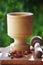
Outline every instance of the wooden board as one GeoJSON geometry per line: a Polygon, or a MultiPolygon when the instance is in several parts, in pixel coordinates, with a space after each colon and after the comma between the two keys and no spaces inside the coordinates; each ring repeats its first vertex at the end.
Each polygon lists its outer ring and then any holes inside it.
{"type": "Polygon", "coordinates": [[[1,64],[6,64],[4,65],[8,64],[12,65],[10,64],[14,65],[12,64],[17,65],[42,65],[43,63],[42,61],[34,61],[22,60],[2,60],[0,63],[1,64]]]}

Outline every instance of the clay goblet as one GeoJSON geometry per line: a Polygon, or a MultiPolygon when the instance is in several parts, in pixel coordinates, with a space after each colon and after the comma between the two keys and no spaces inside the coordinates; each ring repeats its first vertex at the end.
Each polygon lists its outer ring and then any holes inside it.
{"type": "Polygon", "coordinates": [[[27,38],[32,34],[33,22],[33,13],[30,13],[26,12],[28,13],[24,12],[14,12],[16,13],[12,12],[14,13],[8,13],[7,16],[7,25],[8,35],[14,39],[15,40],[14,43],[13,42],[10,46],[10,48],[13,52],[15,50],[20,51],[24,51],[29,49],[29,45],[27,44],[26,43],[26,38],[27,38]]]}

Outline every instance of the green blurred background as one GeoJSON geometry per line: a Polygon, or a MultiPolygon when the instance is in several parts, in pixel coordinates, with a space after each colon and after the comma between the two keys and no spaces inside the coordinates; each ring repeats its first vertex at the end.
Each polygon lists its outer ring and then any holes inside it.
{"type": "MultiPolygon", "coordinates": [[[[4,47],[10,45],[14,40],[7,35],[7,13],[12,12],[30,12],[34,13],[33,27],[33,32],[32,36],[33,36],[37,35],[42,37],[43,39],[43,0],[0,0],[0,48],[1,46],[4,47]]],[[[29,42],[31,37],[27,39],[27,42],[29,42]]]]}

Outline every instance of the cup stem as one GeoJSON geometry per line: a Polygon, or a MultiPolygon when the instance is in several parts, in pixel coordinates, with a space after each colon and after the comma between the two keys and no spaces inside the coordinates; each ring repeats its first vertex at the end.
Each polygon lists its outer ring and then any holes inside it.
{"type": "Polygon", "coordinates": [[[26,44],[26,39],[20,38],[16,39],[13,40],[15,40],[15,44],[22,45],[26,44]]]}

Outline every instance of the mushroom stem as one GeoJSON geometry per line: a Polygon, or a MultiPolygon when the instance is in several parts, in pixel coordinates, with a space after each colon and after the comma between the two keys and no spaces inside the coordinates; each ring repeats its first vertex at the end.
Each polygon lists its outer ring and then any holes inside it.
{"type": "Polygon", "coordinates": [[[34,50],[36,57],[41,58],[42,54],[42,50],[41,46],[42,40],[41,38],[36,36],[37,37],[32,38],[31,43],[34,48],[34,50]]]}
{"type": "Polygon", "coordinates": [[[34,48],[40,47],[40,43],[36,42],[34,46],[34,48]]]}
{"type": "Polygon", "coordinates": [[[42,50],[39,43],[36,43],[34,46],[34,51],[37,57],[40,58],[41,58],[42,54],[42,50]]]}

